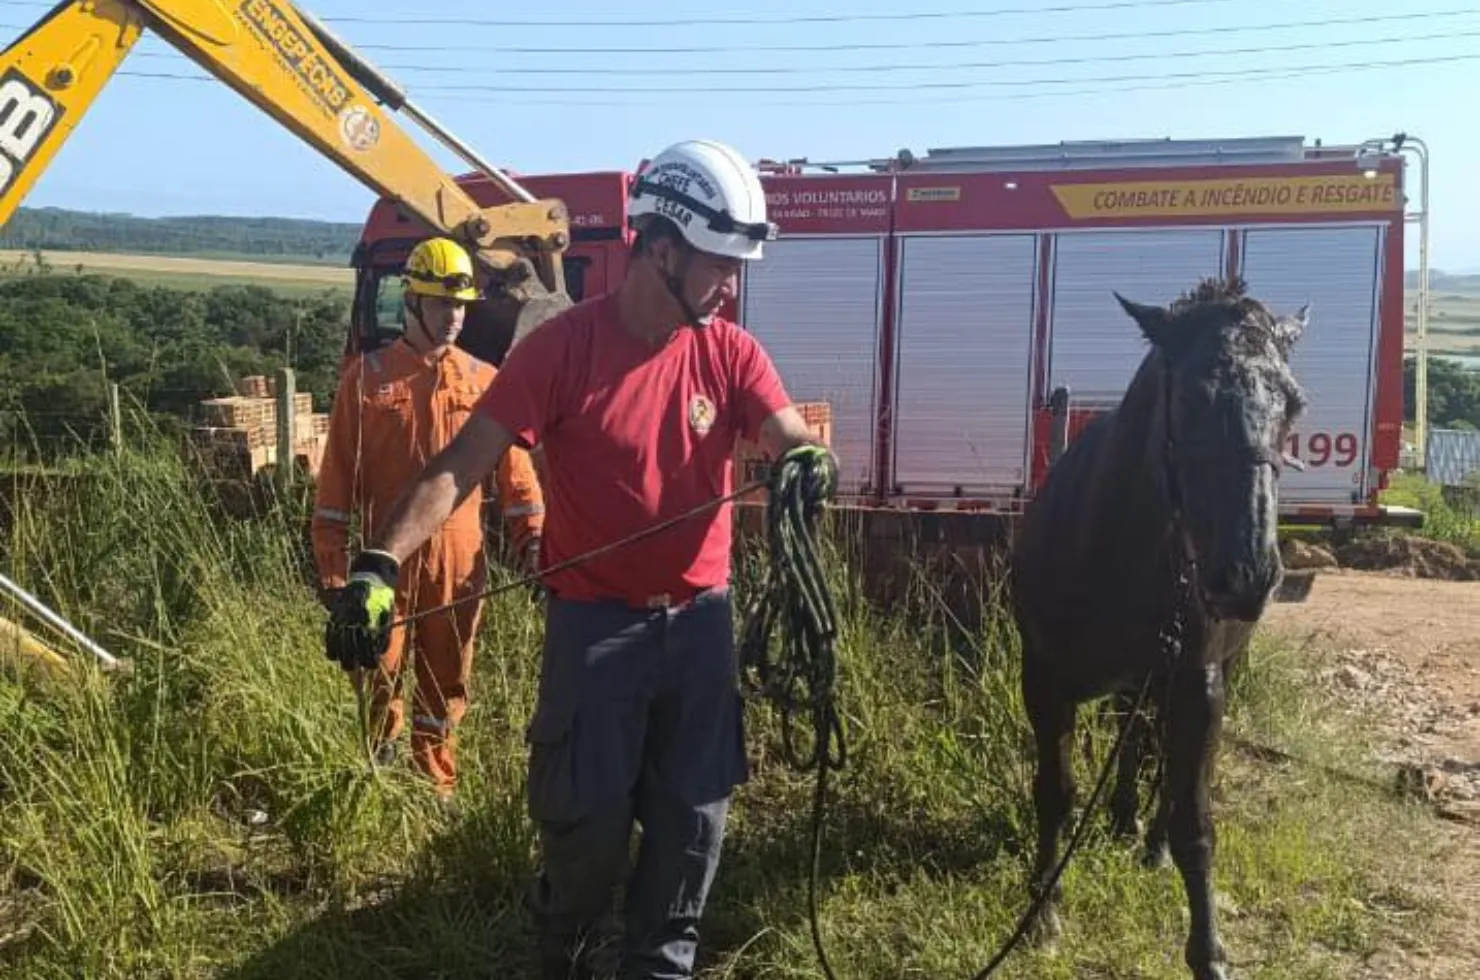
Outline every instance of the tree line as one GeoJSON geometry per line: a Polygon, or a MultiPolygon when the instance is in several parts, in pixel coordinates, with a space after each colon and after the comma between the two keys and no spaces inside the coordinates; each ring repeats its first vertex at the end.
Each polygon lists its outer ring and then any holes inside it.
{"type": "Polygon", "coordinates": [[[257,256],[347,264],[361,233],[361,224],[272,217],[197,216],[147,218],[124,214],[82,212],[55,208],[19,208],[0,231],[0,248],[27,250],[69,250],[161,254],[180,256],[225,255],[257,256]]]}
{"type": "Polygon", "coordinates": [[[256,374],[272,375],[281,365],[295,368],[297,390],[312,393],[316,411],[326,411],[332,398],[349,318],[348,300],[340,293],[308,298],[289,297],[255,285],[224,285],[200,292],[144,284],[125,278],[100,275],[39,275],[0,282],[0,444],[11,457],[64,455],[80,442],[96,446],[106,437],[109,384],[120,384],[123,400],[144,406],[167,431],[195,423],[203,399],[233,394],[240,377],[256,374]]]}
{"type": "MultiPolygon", "coordinates": [[[[1430,355],[1428,372],[1428,417],[1430,428],[1480,429],[1480,373],[1446,357],[1430,355]]],[[[1415,421],[1416,391],[1416,362],[1414,357],[1406,356],[1404,362],[1404,391],[1405,421],[1415,421]]]]}

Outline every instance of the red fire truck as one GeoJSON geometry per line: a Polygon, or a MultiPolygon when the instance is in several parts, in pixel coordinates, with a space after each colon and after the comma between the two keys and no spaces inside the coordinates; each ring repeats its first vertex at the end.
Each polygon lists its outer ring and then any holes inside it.
{"type": "MultiPolygon", "coordinates": [[[[1287,448],[1306,465],[1281,480],[1282,517],[1290,524],[1408,522],[1415,514],[1377,506],[1377,494],[1398,464],[1403,414],[1405,160],[1391,140],[1331,148],[1291,137],[1211,141],[1159,140],[937,150],[849,164],[761,163],[771,213],[783,233],[745,273],[734,316],[766,344],[795,398],[831,406],[831,437],[844,466],[840,497],[846,507],[903,511],[1017,512],[1031,496],[1050,460],[1054,404],[1065,406],[1069,439],[1090,416],[1117,402],[1144,351],[1144,341],[1111,292],[1144,302],[1165,303],[1207,275],[1240,274],[1252,293],[1283,313],[1311,303],[1311,324],[1293,356],[1293,367],[1311,404],[1287,448]]],[[[563,198],[570,210],[573,239],[566,261],[569,290],[576,299],[610,288],[622,279],[630,235],[625,219],[630,170],[518,176],[535,195],[563,198]]],[[[375,347],[398,330],[400,264],[425,229],[382,199],[369,215],[355,260],[359,279],[354,330],[359,344],[375,347]]],[[[464,334],[466,346],[497,364],[508,341],[481,328],[474,313],[464,334]]],[[[492,182],[469,174],[464,185],[483,204],[506,200],[492,182]]]]}

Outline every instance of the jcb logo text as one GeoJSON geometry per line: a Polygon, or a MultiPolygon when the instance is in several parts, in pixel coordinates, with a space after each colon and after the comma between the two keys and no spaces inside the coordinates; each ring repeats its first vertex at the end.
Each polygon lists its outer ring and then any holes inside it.
{"type": "Polygon", "coordinates": [[[61,107],[36,85],[15,69],[10,69],[0,80],[0,193],[7,193],[61,115],[61,107]]]}

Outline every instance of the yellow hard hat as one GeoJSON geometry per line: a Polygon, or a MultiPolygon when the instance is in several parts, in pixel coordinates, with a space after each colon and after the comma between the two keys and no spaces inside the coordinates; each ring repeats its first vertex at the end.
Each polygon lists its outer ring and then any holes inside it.
{"type": "Polygon", "coordinates": [[[418,243],[407,259],[404,280],[409,291],[416,294],[436,296],[469,301],[479,299],[479,293],[475,285],[472,260],[467,251],[454,241],[444,237],[435,237],[418,243]]]}

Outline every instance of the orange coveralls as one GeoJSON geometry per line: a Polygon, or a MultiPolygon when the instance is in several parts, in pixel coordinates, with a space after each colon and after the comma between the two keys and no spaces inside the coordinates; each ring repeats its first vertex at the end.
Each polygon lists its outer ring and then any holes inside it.
{"type": "MultiPolygon", "coordinates": [[[[497,370],[456,347],[424,359],[402,339],[373,353],[347,358],[331,411],[328,436],[318,479],[310,532],[321,585],[326,589],[343,587],[347,573],[351,515],[360,516],[362,540],[367,540],[429,460],[455,437],[497,370]]],[[[469,602],[409,625],[417,656],[411,743],[414,763],[446,794],[456,781],[454,728],[464,715],[474,643],[482,602],[469,602]]],[[[426,544],[402,564],[397,585],[396,619],[482,592],[487,587],[481,507],[486,492],[479,487],[426,544]]],[[[503,457],[495,478],[501,512],[518,555],[543,528],[543,497],[529,454],[515,447],[503,457]]],[[[396,738],[405,726],[400,684],[408,627],[395,627],[380,668],[370,675],[370,714],[375,746],[396,738]]]]}

